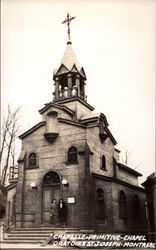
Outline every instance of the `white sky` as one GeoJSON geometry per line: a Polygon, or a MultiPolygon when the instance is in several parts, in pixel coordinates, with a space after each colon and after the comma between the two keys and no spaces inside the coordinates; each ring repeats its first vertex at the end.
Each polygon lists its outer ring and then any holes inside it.
{"type": "Polygon", "coordinates": [[[58,67],[65,49],[67,40],[67,27],[60,23],[65,19],[67,12],[76,17],[72,22],[71,27],[71,35],[72,45],[80,63],[84,67],[87,77],[87,84],[86,91],[88,98],[88,103],[95,107],[95,111],[104,113],[106,115],[109,125],[111,131],[118,143],[116,147],[124,153],[126,149],[131,152],[129,160],[129,166],[144,174],[141,182],[150,174],[155,170],[155,53],[156,35],[155,37],[156,23],[156,1],[152,0],[76,0],[72,1],[60,0],[2,0],[1,21],[2,21],[1,36],[2,34],[1,44],[2,48],[1,65],[2,74],[1,79],[2,96],[1,97],[2,109],[5,113],[8,102],[15,107],[22,105],[22,132],[41,121],[41,117],[37,111],[43,107],[44,103],[52,101],[53,83],[53,69],[58,67]]]}

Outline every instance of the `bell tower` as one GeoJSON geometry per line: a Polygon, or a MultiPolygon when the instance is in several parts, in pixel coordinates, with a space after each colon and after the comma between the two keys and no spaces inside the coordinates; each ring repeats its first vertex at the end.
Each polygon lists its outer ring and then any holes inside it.
{"type": "Polygon", "coordinates": [[[72,47],[72,43],[70,40],[70,21],[76,17],[70,17],[67,13],[67,18],[61,23],[63,23],[67,24],[68,28],[68,39],[67,46],[58,69],[54,70],[53,78],[55,87],[55,89],[53,93],[54,96],[53,101],[55,102],[71,98],[77,97],[84,101],[86,101],[85,88],[85,83],[86,77],[85,72],[83,68],[79,63],[77,59],[74,51],[72,47]]]}

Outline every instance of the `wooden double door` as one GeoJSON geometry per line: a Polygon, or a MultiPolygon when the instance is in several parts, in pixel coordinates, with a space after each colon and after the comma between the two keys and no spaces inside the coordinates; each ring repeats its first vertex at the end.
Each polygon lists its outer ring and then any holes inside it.
{"type": "Polygon", "coordinates": [[[50,205],[53,199],[56,199],[56,203],[58,204],[60,197],[60,185],[58,184],[54,184],[56,185],[51,185],[47,187],[43,187],[43,224],[50,224],[50,205]]]}

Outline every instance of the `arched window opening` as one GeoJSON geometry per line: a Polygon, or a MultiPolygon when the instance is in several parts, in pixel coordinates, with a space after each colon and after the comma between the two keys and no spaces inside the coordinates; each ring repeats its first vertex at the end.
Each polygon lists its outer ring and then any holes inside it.
{"type": "Polygon", "coordinates": [[[60,184],[60,178],[58,174],[56,172],[52,171],[50,172],[49,172],[44,176],[43,181],[43,186],[49,185],[60,184]]]}
{"type": "Polygon", "coordinates": [[[68,87],[68,82],[67,75],[65,74],[60,76],[59,84],[61,87],[60,86],[61,90],[64,90],[65,87],[68,87]]]}
{"type": "Polygon", "coordinates": [[[105,207],[104,196],[104,192],[102,188],[98,188],[96,192],[96,196],[97,210],[96,214],[97,218],[98,218],[100,219],[105,218],[105,207]]]}
{"type": "Polygon", "coordinates": [[[72,147],[69,148],[68,153],[68,163],[77,163],[77,149],[76,148],[72,146],[72,147]]]}
{"type": "Polygon", "coordinates": [[[138,221],[140,218],[140,204],[138,195],[134,195],[133,200],[133,216],[134,220],[138,221]]]}
{"type": "Polygon", "coordinates": [[[13,221],[15,221],[16,211],[16,195],[14,195],[13,198],[13,204],[12,209],[12,213],[13,219],[12,217],[13,221]]]}
{"type": "Polygon", "coordinates": [[[84,83],[80,78],[80,96],[83,100],[85,98],[84,93],[85,95],[84,91],[85,87],[84,84],[84,83]]]}
{"type": "Polygon", "coordinates": [[[126,202],[126,198],[125,194],[123,190],[121,190],[119,196],[119,218],[124,220],[125,222],[127,219],[127,211],[126,202]]]}
{"type": "Polygon", "coordinates": [[[32,168],[37,166],[37,157],[35,153],[30,153],[29,158],[28,156],[28,160],[29,162],[28,161],[29,168],[32,168]]]}
{"type": "Polygon", "coordinates": [[[106,160],[104,155],[102,155],[101,160],[101,169],[106,170],[106,160]]]}
{"type": "Polygon", "coordinates": [[[76,75],[72,75],[72,87],[74,87],[76,83],[76,75]]]}

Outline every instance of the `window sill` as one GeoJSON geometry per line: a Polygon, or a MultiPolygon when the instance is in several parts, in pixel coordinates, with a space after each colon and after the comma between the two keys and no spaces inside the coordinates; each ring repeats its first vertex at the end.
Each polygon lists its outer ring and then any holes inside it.
{"type": "Polygon", "coordinates": [[[78,161],[74,161],[76,162],[67,162],[64,164],[68,165],[71,165],[78,164],[78,161]]]}
{"type": "Polygon", "coordinates": [[[105,168],[99,168],[102,170],[107,172],[107,169],[105,168]]]}
{"type": "Polygon", "coordinates": [[[29,170],[36,169],[40,167],[38,166],[30,166],[32,167],[27,166],[26,169],[29,170]]]}

